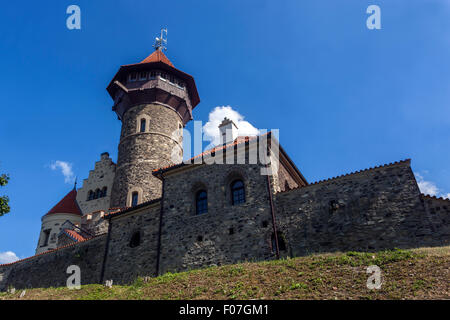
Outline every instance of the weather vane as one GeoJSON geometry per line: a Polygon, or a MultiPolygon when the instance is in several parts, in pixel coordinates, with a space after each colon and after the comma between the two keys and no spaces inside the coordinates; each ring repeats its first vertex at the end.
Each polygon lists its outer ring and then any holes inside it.
{"type": "Polygon", "coordinates": [[[155,38],[155,44],[152,46],[155,47],[155,50],[167,50],[167,46],[166,48],[167,42],[167,28],[162,28],[161,31],[160,36],[155,38]]]}

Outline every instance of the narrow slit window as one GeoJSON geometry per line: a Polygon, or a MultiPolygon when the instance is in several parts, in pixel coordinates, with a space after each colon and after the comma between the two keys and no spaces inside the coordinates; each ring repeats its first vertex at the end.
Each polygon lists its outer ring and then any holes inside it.
{"type": "Polygon", "coordinates": [[[198,215],[202,214],[207,213],[208,208],[207,203],[207,192],[203,190],[202,190],[198,192],[197,191],[196,200],[196,214],[198,215]]]}
{"type": "Polygon", "coordinates": [[[146,119],[141,119],[140,124],[140,132],[145,132],[146,130],[146,119]]]}
{"type": "Polygon", "coordinates": [[[134,192],[132,193],[132,197],[131,206],[133,207],[137,205],[138,203],[138,199],[139,197],[138,192],[134,192]]]}

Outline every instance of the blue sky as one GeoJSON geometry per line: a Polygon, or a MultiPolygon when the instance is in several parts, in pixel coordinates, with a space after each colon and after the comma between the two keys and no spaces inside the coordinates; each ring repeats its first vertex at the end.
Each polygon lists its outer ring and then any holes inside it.
{"type": "Polygon", "coordinates": [[[279,129],[281,144],[308,180],[314,181],[411,157],[412,169],[421,176],[421,187],[440,195],[450,193],[450,22],[450,0],[346,1],[322,0],[298,1],[231,0],[223,1],[86,1],[74,1],[35,2],[3,2],[0,14],[1,89],[0,142],[0,172],[10,173],[11,183],[0,191],[11,198],[12,212],[0,218],[0,253],[11,251],[21,258],[34,254],[42,216],[72,188],[59,170],[52,170],[52,163],[59,161],[71,163],[74,175],[84,180],[102,152],[108,151],[115,161],[121,125],[111,110],[112,102],[105,89],[120,65],[139,62],[152,52],[153,39],[162,25],[168,28],[168,56],[176,67],[195,77],[201,100],[194,112],[195,119],[207,122],[209,113],[217,106],[231,106],[256,128],[279,129]],[[68,30],[66,9],[71,3],[81,7],[81,30],[68,30]],[[368,30],[366,9],[371,3],[381,7],[381,30],[368,30]]]}

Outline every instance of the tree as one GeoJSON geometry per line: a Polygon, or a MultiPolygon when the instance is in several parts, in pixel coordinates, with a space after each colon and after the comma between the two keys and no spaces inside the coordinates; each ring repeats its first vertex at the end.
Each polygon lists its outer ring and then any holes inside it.
{"type": "MultiPolygon", "coordinates": [[[[0,196],[0,216],[2,216],[7,213],[10,212],[9,199],[7,196],[0,196]]],[[[9,180],[9,176],[5,174],[1,174],[3,175],[0,175],[0,187],[6,186],[9,180]]]]}

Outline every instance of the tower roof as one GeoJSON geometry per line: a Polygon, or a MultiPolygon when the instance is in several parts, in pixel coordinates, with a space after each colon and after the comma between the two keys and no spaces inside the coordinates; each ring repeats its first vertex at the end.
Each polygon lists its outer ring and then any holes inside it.
{"type": "Polygon", "coordinates": [[[146,68],[163,70],[176,76],[185,81],[186,85],[191,101],[192,109],[199,104],[200,100],[194,79],[192,76],[174,67],[172,63],[160,49],[156,49],[153,53],[139,63],[124,65],[120,66],[118,71],[108,85],[107,90],[111,97],[115,100],[115,92],[120,88],[116,83],[117,80],[122,81],[128,72],[137,72],[146,68]]]}
{"type": "Polygon", "coordinates": [[[141,63],[162,62],[172,67],[174,67],[174,65],[172,63],[162,51],[163,50],[155,50],[155,51],[142,61],[139,63],[141,63]]]}
{"type": "Polygon", "coordinates": [[[76,198],[77,192],[75,188],[69,192],[66,196],[51,209],[46,215],[62,213],[76,214],[81,216],[83,214],[82,213],[76,201],[76,198]]]}

